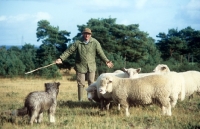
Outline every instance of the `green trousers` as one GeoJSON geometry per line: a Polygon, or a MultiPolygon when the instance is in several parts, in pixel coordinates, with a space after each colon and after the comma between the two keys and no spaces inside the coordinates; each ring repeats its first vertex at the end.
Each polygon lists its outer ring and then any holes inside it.
{"type": "Polygon", "coordinates": [[[87,81],[89,86],[91,84],[94,83],[95,73],[96,72],[81,73],[77,72],[76,74],[78,87],[78,100],[81,101],[83,100],[84,89],[86,81],[87,81]]]}

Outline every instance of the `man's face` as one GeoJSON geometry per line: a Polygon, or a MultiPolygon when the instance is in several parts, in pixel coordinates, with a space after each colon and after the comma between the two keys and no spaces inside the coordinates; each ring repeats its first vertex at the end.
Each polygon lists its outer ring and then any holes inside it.
{"type": "Polygon", "coordinates": [[[91,34],[89,33],[83,33],[83,36],[86,41],[90,41],[89,40],[91,36],[91,34]]]}

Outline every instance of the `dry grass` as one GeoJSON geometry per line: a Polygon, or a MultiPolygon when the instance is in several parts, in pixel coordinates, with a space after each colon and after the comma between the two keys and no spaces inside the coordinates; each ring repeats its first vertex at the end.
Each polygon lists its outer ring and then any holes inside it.
{"type": "Polygon", "coordinates": [[[160,116],[161,110],[158,106],[154,105],[143,107],[142,106],[130,108],[131,116],[126,118],[123,111],[117,111],[117,107],[113,105],[112,109],[107,112],[105,111],[99,111],[98,104],[90,103],[87,99],[86,92],[85,90],[84,102],[77,102],[77,86],[76,81],[68,81],[66,76],[61,80],[55,80],[33,79],[0,79],[0,92],[1,90],[0,99],[0,112],[3,112],[7,110],[11,110],[19,108],[23,106],[24,99],[29,92],[36,91],[40,91],[44,90],[44,83],[49,82],[59,81],[61,83],[60,90],[57,100],[58,100],[58,104],[56,112],[56,125],[49,124],[48,117],[46,113],[44,115],[44,121],[40,124],[35,124],[31,127],[28,124],[28,117],[21,118],[17,118],[7,117],[1,115],[0,122],[0,129],[27,129],[31,128],[35,129],[44,129],[48,128],[52,129],[56,128],[65,129],[115,129],[142,129],[147,128],[152,129],[169,128],[173,129],[182,128],[187,128],[194,129],[200,127],[200,96],[196,96],[190,101],[187,99],[182,102],[178,102],[178,103],[174,109],[172,109],[172,117],[160,116]]]}

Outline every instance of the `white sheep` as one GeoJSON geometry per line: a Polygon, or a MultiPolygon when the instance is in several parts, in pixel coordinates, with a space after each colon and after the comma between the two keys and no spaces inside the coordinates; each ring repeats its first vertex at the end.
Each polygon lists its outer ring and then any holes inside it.
{"type": "Polygon", "coordinates": [[[171,101],[171,106],[174,107],[175,107],[176,104],[178,99],[180,99],[182,102],[185,98],[185,81],[183,76],[176,72],[169,72],[161,75],[167,75],[171,81],[172,82],[171,91],[172,89],[171,96],[173,96],[171,99],[170,97],[171,101]]]}
{"type": "MultiPolygon", "coordinates": [[[[142,69],[140,68],[136,69],[132,68],[126,69],[124,67],[123,71],[119,70],[118,70],[113,73],[104,73],[100,75],[94,83],[88,86],[88,88],[86,88],[87,93],[88,97],[88,100],[95,102],[100,102],[101,104],[101,109],[103,109],[103,106],[106,105],[106,109],[108,110],[109,109],[110,101],[112,100],[111,97],[112,96],[107,96],[106,94],[102,96],[98,91],[97,88],[98,86],[99,88],[100,80],[104,75],[112,75],[122,78],[135,78],[132,76],[137,76],[136,72],[137,73],[142,69]],[[124,71],[126,72],[123,72],[124,71]]],[[[118,109],[120,109],[120,105],[118,105],[118,109]]]]}
{"type": "Polygon", "coordinates": [[[161,74],[166,73],[170,72],[170,70],[168,66],[164,64],[158,64],[153,71],[156,73],[163,73],[161,74]]]}
{"type": "Polygon", "coordinates": [[[192,98],[194,93],[196,92],[200,92],[200,72],[196,71],[188,71],[184,72],[180,72],[180,74],[182,74],[185,80],[185,86],[186,92],[186,96],[189,96],[189,99],[192,98]]]}
{"type": "Polygon", "coordinates": [[[112,73],[125,73],[121,70],[117,70],[112,73]]]}
{"type": "MultiPolygon", "coordinates": [[[[146,104],[150,104],[154,103],[156,104],[160,104],[160,105],[162,109],[162,114],[165,115],[171,116],[171,108],[170,99],[171,97],[173,101],[177,98],[173,98],[172,87],[173,83],[169,77],[168,75],[153,75],[140,78],[137,79],[121,78],[111,75],[104,75],[101,79],[99,90],[99,91],[102,95],[106,94],[111,96],[114,101],[114,102],[119,103],[122,107],[126,107],[125,108],[126,117],[130,115],[129,110],[128,112],[129,105],[136,104],[144,105],[146,104]],[[154,102],[159,102],[157,103],[154,102]]],[[[178,92],[177,95],[175,96],[178,96],[178,92]]]]}
{"type": "Polygon", "coordinates": [[[173,94],[173,98],[176,100],[172,100],[171,98],[171,106],[174,107],[175,107],[176,103],[177,103],[177,99],[180,99],[182,102],[185,98],[185,81],[183,75],[178,74],[180,73],[174,72],[170,72],[169,68],[163,66],[167,66],[163,64],[161,64],[159,65],[153,70],[155,72],[147,73],[140,73],[136,74],[135,72],[134,78],[139,78],[152,75],[167,74],[168,74],[169,78],[171,78],[171,81],[175,82],[173,84],[174,86],[172,88],[173,92],[172,92],[173,94]],[[177,94],[177,93],[179,93],[178,97],[177,94]]]}
{"type": "MultiPolygon", "coordinates": [[[[190,97],[189,98],[189,100],[192,96],[193,98],[193,93],[195,92],[199,92],[200,90],[200,72],[196,71],[187,71],[185,72],[179,72],[179,74],[183,75],[185,82],[185,95],[190,97]]],[[[155,68],[154,72],[161,73],[171,72],[170,71],[170,70],[168,66],[164,64],[160,64],[155,68]]]]}
{"type": "Polygon", "coordinates": [[[184,88],[185,82],[183,76],[178,74],[179,73],[174,72],[170,72],[169,68],[167,67],[163,67],[167,65],[162,64],[159,64],[153,71],[155,72],[147,73],[139,73],[141,69],[134,72],[135,73],[131,76],[133,80],[134,79],[139,78],[147,76],[154,75],[164,74],[168,73],[171,78],[174,82],[174,84],[175,86],[171,88],[174,90],[174,97],[172,98],[176,98],[175,100],[171,100],[171,106],[174,107],[176,105],[178,97],[182,102],[184,100],[185,96],[185,86],[184,88]],[[179,93],[179,96],[175,96],[178,95],[175,93],[179,93]],[[180,81],[177,81],[178,80],[180,81]]]}
{"type": "Polygon", "coordinates": [[[131,79],[135,78],[138,78],[138,74],[141,70],[141,68],[133,69],[135,68],[128,68],[130,69],[123,68],[122,70],[123,72],[128,74],[130,76],[127,78],[133,78],[131,79]]]}
{"type": "MultiPolygon", "coordinates": [[[[172,79],[171,80],[175,83],[173,83],[174,87],[173,85],[172,89],[173,90],[172,95],[174,100],[171,99],[171,106],[174,107],[175,107],[178,98],[182,101],[185,99],[185,82],[183,76],[184,75],[181,75],[176,72],[170,72],[170,71],[168,67],[164,67],[167,66],[163,64],[159,64],[153,71],[155,72],[147,73],[139,73],[141,70],[138,69],[134,72],[129,73],[132,74],[131,77],[133,79],[139,78],[152,75],[167,74],[168,74],[168,77],[172,79]],[[179,93],[178,97],[177,95],[177,93],[179,93]]],[[[122,71],[126,72],[125,70],[122,71]]]]}

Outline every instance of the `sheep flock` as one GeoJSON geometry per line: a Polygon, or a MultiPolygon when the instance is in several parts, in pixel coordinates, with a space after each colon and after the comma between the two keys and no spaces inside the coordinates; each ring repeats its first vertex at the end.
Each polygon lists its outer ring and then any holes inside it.
{"type": "Polygon", "coordinates": [[[121,106],[125,111],[125,116],[130,116],[129,110],[130,106],[135,105],[149,105],[153,104],[158,105],[161,109],[161,114],[164,115],[171,116],[172,114],[171,109],[174,108],[178,100],[183,101],[187,96],[190,100],[194,93],[200,93],[200,72],[196,71],[191,71],[179,72],[171,71],[167,65],[163,64],[158,64],[155,68],[151,73],[140,73],[141,68],[134,69],[133,67],[128,69],[124,68],[122,70],[118,70],[112,73],[104,73],[99,76],[94,83],[87,87],[86,89],[88,96],[88,100],[100,103],[100,110],[104,110],[105,107],[108,111],[111,102],[118,104],[118,109],[119,111],[121,106]]]}

